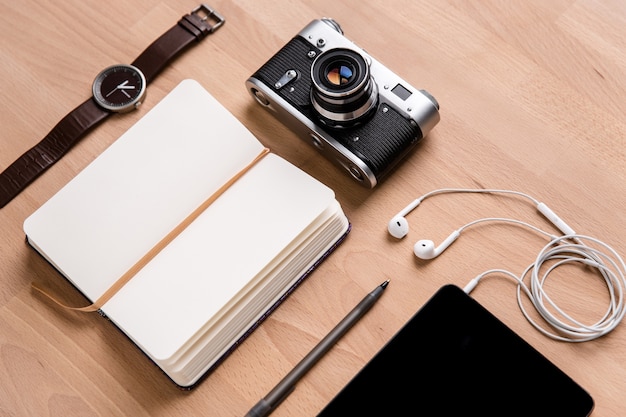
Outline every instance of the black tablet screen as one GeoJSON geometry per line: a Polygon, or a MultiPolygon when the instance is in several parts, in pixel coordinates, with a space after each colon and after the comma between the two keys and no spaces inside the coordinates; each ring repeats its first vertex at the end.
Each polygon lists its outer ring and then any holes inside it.
{"type": "Polygon", "coordinates": [[[389,416],[393,415],[422,416],[555,416],[584,417],[590,414],[594,404],[588,393],[553,364],[458,287],[450,285],[441,288],[321,412],[317,417],[344,416],[389,416]]]}

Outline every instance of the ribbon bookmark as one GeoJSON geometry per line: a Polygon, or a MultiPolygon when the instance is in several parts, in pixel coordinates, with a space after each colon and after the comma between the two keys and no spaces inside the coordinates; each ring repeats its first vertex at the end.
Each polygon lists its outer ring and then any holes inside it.
{"type": "Polygon", "coordinates": [[[82,307],[74,307],[63,304],[45,291],[33,284],[32,287],[47,297],[58,305],[66,309],[84,312],[93,312],[97,311],[108,301],[163,249],[168,245],[218,198],[240,178],[270,152],[269,148],[264,148],[253,160],[232,177],[210,196],[206,200],[171,231],[115,282],[93,304],[82,307]]]}

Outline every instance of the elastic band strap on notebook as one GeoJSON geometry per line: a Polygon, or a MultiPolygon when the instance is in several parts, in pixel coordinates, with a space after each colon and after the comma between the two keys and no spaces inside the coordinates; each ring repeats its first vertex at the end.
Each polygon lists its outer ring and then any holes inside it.
{"type": "Polygon", "coordinates": [[[74,307],[65,305],[49,294],[45,291],[32,284],[33,288],[41,293],[63,308],[77,311],[88,312],[92,312],[97,311],[108,301],[163,249],[168,245],[184,230],[220,196],[259,161],[269,153],[269,148],[264,148],[251,162],[238,172],[217,190],[160,241],[122,276],[91,305],[83,307],[74,307]]]}

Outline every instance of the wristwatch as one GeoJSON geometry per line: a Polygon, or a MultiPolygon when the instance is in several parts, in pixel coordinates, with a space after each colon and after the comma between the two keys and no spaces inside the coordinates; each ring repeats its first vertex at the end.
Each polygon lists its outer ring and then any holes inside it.
{"type": "Polygon", "coordinates": [[[126,112],[137,108],[142,102],[146,93],[146,87],[166,65],[170,61],[194,41],[200,41],[220,27],[226,19],[206,4],[201,4],[190,13],[182,17],[175,25],[162,35],[140,54],[130,65],[120,64],[107,67],[96,76],[92,88],[92,96],[69,113],[37,144],[21,156],[0,174],[0,209],[9,202],[41,174],[58,160],[92,128],[112,113],[126,112]]]}

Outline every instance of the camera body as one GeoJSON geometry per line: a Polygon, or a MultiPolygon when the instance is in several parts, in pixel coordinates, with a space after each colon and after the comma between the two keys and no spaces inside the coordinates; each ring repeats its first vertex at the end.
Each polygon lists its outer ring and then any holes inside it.
{"type": "Polygon", "coordinates": [[[392,170],[439,121],[439,104],[428,92],[414,88],[345,37],[340,27],[334,20],[326,18],[312,21],[284,46],[246,81],[246,87],[256,101],[271,112],[302,139],[316,148],[328,159],[346,171],[361,185],[372,188],[392,170]]]}

